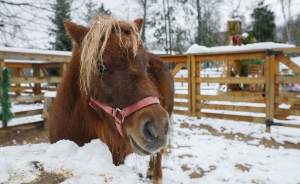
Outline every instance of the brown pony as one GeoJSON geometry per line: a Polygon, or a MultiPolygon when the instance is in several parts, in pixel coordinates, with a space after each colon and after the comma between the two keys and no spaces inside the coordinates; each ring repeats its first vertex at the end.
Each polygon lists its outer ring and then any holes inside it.
{"type": "Polygon", "coordinates": [[[98,16],[93,22],[89,28],[67,21],[65,25],[67,32],[73,41],[73,48],[71,61],[64,75],[56,97],[52,106],[49,119],[50,139],[51,143],[64,139],[69,139],[81,145],[97,138],[107,144],[112,154],[114,165],[123,164],[126,156],[133,152],[144,155],[151,155],[148,173],[154,183],[160,183],[162,177],[161,158],[163,150],[167,143],[171,113],[173,109],[174,90],[172,77],[165,65],[154,55],[146,51],[140,39],[139,32],[143,23],[143,19],[137,19],[133,22],[117,20],[110,17],[102,17],[98,16]],[[158,100],[138,109],[125,117],[120,110],[142,101],[149,97],[158,100]],[[114,116],[106,109],[116,109],[119,114],[114,116]]]}

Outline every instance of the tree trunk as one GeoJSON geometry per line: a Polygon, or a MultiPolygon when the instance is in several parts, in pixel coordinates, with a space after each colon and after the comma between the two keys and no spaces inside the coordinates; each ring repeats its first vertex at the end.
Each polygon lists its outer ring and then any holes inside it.
{"type": "Polygon", "coordinates": [[[170,9],[169,0],[165,0],[167,1],[167,13],[168,27],[169,44],[170,55],[171,53],[172,55],[172,49],[173,51],[172,44],[172,33],[171,24],[170,13],[170,9]]]}
{"type": "Polygon", "coordinates": [[[168,28],[167,24],[168,26],[167,22],[166,9],[166,5],[165,0],[163,0],[163,12],[164,16],[165,28],[165,32],[166,40],[165,38],[166,50],[168,54],[169,52],[168,37],[168,30],[167,26],[168,28]]]}
{"type": "Polygon", "coordinates": [[[291,41],[290,30],[290,19],[289,21],[291,13],[290,10],[291,10],[290,7],[290,2],[291,4],[290,0],[289,0],[288,5],[289,13],[288,11],[289,17],[287,15],[285,9],[285,2],[284,0],[280,0],[282,13],[286,24],[285,27],[287,41],[289,42],[291,41]]]}
{"type": "Polygon", "coordinates": [[[201,36],[202,38],[201,34],[202,35],[201,31],[202,25],[202,18],[201,11],[200,0],[196,0],[197,14],[197,21],[198,25],[197,32],[196,43],[201,44],[202,44],[202,40],[201,36]]]}

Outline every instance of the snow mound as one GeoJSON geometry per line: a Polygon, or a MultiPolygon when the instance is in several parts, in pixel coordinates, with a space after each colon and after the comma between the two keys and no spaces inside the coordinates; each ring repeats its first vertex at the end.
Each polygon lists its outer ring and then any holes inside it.
{"type": "Polygon", "coordinates": [[[105,144],[98,140],[94,140],[82,147],[80,147],[72,141],[63,140],[53,144],[39,144],[19,146],[12,146],[0,148],[0,183],[23,183],[30,182],[38,177],[42,170],[48,172],[64,174],[65,173],[71,173],[71,176],[64,182],[69,184],[74,183],[105,183],[108,177],[112,184],[113,183],[121,183],[125,177],[128,183],[135,183],[139,180],[139,176],[128,167],[124,165],[117,167],[112,163],[112,156],[106,144],[105,144]]]}
{"type": "Polygon", "coordinates": [[[207,52],[211,49],[208,47],[196,44],[194,44],[189,48],[188,49],[186,53],[196,53],[207,52]]]}
{"type": "Polygon", "coordinates": [[[295,45],[285,44],[281,43],[267,42],[259,42],[261,43],[256,43],[238,46],[224,46],[208,47],[202,46],[195,44],[190,47],[186,52],[186,54],[199,53],[197,54],[205,53],[209,54],[218,53],[237,52],[242,51],[264,50],[270,49],[281,48],[288,48],[295,47],[295,45]]]}

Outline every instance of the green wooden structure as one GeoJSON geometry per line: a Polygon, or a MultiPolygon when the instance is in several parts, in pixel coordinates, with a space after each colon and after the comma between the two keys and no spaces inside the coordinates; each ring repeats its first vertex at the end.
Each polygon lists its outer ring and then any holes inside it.
{"type": "Polygon", "coordinates": [[[8,68],[4,67],[2,68],[0,68],[1,73],[0,77],[1,91],[0,90],[1,97],[0,95],[1,101],[1,112],[0,116],[2,121],[2,125],[3,127],[7,127],[7,122],[13,118],[13,115],[10,109],[11,107],[11,105],[9,95],[9,90],[10,84],[9,80],[10,76],[10,72],[8,68]]]}

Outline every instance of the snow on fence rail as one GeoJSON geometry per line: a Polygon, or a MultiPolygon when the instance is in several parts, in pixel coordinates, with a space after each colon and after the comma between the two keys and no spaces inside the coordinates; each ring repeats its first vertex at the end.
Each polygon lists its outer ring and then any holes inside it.
{"type": "MultiPolygon", "coordinates": [[[[282,88],[294,84],[299,84],[300,78],[300,67],[288,57],[288,54],[300,53],[300,48],[283,48],[265,49],[261,48],[258,50],[250,50],[232,51],[228,50],[220,52],[205,52],[201,54],[169,55],[161,55],[162,61],[169,65],[175,81],[175,113],[200,117],[206,117],[246,121],[266,124],[268,128],[272,125],[279,125],[300,128],[300,124],[286,123],[280,123],[274,119],[285,119],[289,116],[294,115],[300,116],[300,101],[299,92],[292,92],[282,88]],[[256,71],[256,75],[241,76],[241,63],[246,60],[260,60],[262,64],[249,66],[249,72],[256,71]],[[285,65],[291,72],[288,74],[284,74],[279,71],[281,65],[285,65]],[[262,71],[258,72],[260,67],[262,71]]],[[[18,102],[40,102],[44,99],[42,93],[46,91],[55,91],[60,80],[63,72],[70,58],[70,52],[45,51],[21,49],[4,48],[0,47],[0,60],[1,66],[9,68],[13,70],[11,81],[11,90],[14,100],[18,102]],[[58,68],[58,76],[49,75],[48,68],[58,68]],[[31,94],[32,98],[28,99],[24,94],[31,94]],[[23,95],[24,99],[19,97],[23,95]]],[[[42,111],[36,109],[31,112],[30,110],[16,113],[15,116],[22,117],[40,113],[42,111]]]]}

